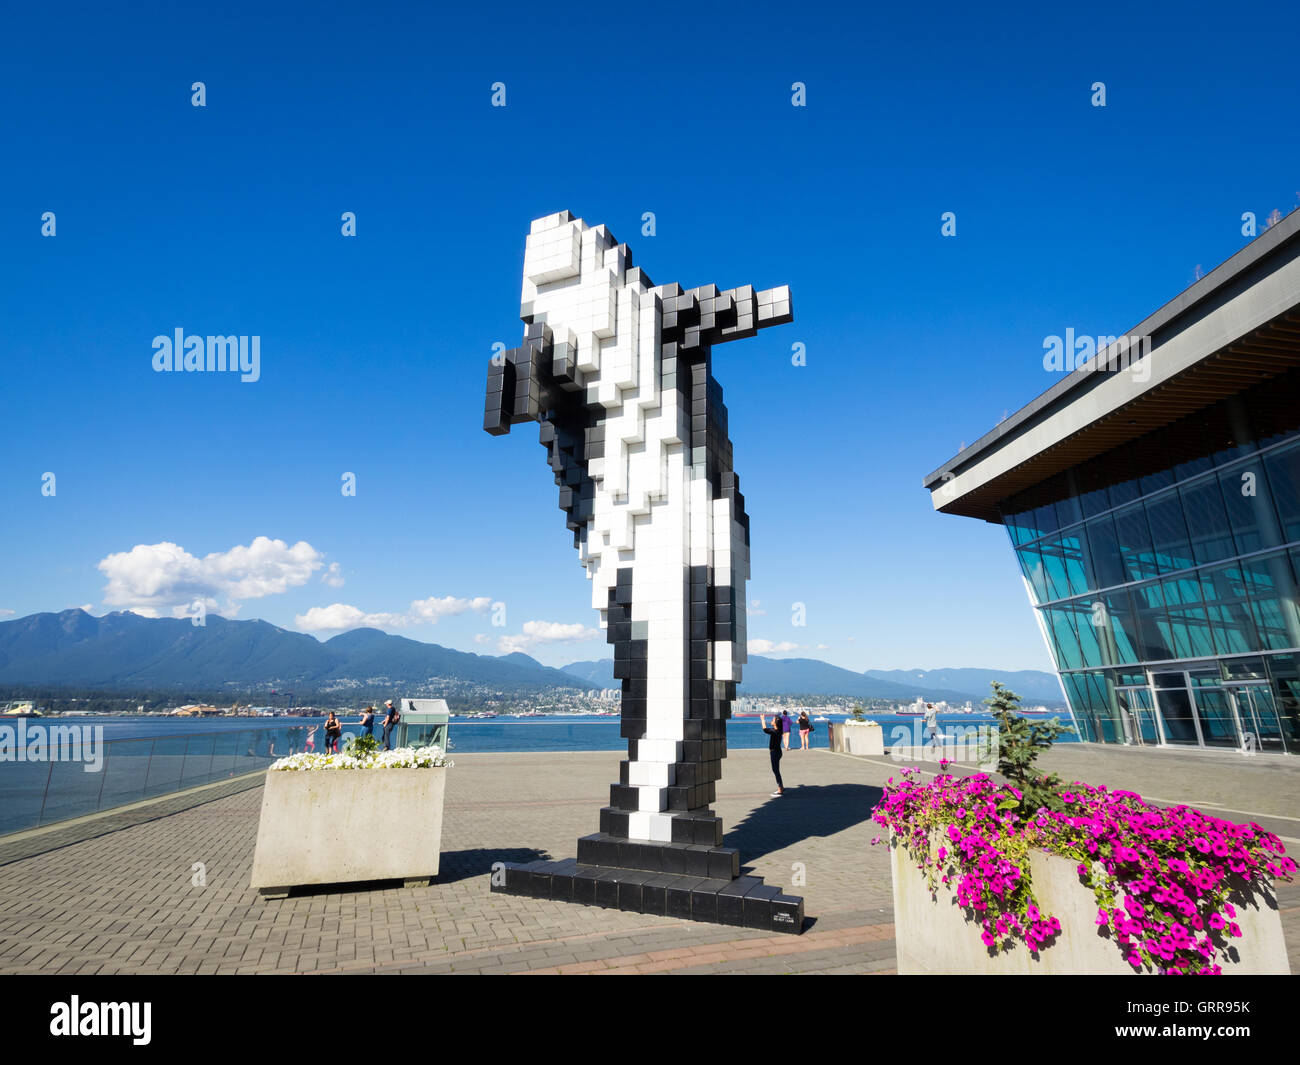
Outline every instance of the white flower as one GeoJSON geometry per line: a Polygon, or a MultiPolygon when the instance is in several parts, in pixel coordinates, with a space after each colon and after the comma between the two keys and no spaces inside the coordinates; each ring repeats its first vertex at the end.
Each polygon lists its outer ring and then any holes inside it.
{"type": "Polygon", "coordinates": [[[368,757],[358,759],[348,754],[300,753],[281,758],[269,767],[269,771],[312,771],[358,769],[415,768],[452,767],[454,763],[446,759],[444,752],[436,745],[418,748],[408,747],[387,751],[378,751],[368,757]]]}

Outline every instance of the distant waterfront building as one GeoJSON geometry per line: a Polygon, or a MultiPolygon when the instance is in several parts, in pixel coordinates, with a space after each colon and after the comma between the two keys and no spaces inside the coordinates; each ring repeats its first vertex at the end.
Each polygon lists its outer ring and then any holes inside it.
{"type": "Polygon", "coordinates": [[[1098,354],[924,479],[936,510],[1002,524],[1007,528],[1027,590],[1083,739],[1097,742],[1257,749],[1300,753],[1300,295],[1300,214],[1297,210],[1133,329],[1140,343],[1097,344],[1098,354]]]}

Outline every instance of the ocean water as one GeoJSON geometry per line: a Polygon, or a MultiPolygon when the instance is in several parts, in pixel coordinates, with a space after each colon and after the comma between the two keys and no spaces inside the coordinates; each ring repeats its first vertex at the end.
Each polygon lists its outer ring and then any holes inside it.
{"type": "MultiPolygon", "coordinates": [[[[53,726],[90,726],[102,729],[95,768],[87,772],[90,758],[56,760],[0,757],[0,835],[87,814],[266,768],[275,759],[305,748],[308,731],[314,728],[315,751],[324,749],[323,718],[282,718],[198,719],[103,715],[3,721],[4,730],[26,731],[53,726]]],[[[450,754],[492,752],[626,751],[618,717],[500,717],[493,719],[452,719],[449,730],[450,754]]],[[[886,745],[923,746],[929,741],[922,717],[878,714],[886,745]]],[[[729,720],[726,739],[730,750],[766,748],[769,742],[756,717],[729,720]]],[[[941,716],[940,725],[946,732],[990,723],[986,714],[941,716]]],[[[809,745],[818,749],[828,747],[826,722],[815,723],[809,745]]],[[[356,714],[343,718],[344,736],[360,732],[356,714]]],[[[796,731],[789,740],[792,750],[801,744],[796,731]]]]}
{"type": "MultiPolygon", "coordinates": [[[[626,748],[627,741],[619,735],[620,723],[618,717],[574,717],[564,716],[518,717],[505,715],[492,719],[452,718],[449,731],[452,749],[467,752],[613,750],[626,748]]],[[[325,717],[233,718],[173,718],[134,716],[90,715],[26,720],[28,725],[90,725],[102,727],[104,741],[176,738],[240,731],[284,730],[293,726],[322,726],[325,717]]],[[[898,741],[915,746],[929,742],[922,717],[879,713],[868,717],[882,725],[886,746],[898,741]]],[[[727,731],[729,749],[766,748],[769,738],[762,732],[757,718],[731,718],[727,731]]],[[[942,715],[939,723],[944,730],[987,723],[992,719],[985,713],[942,715]]],[[[827,747],[827,724],[816,721],[809,743],[816,747],[827,747]]],[[[345,735],[360,732],[355,714],[342,718],[345,735]]],[[[0,762],[0,794],[2,798],[6,763],[0,762]]],[[[847,715],[831,715],[831,722],[847,720],[847,715]]],[[[1077,737],[1067,735],[1057,742],[1077,742],[1077,737]]],[[[318,750],[323,740],[319,729],[315,737],[318,750]]],[[[792,736],[792,745],[800,743],[797,733],[792,736]]],[[[377,721],[374,734],[381,734],[377,721]]]]}
{"type": "MultiPolygon", "coordinates": [[[[626,748],[627,741],[619,735],[618,717],[573,717],[561,715],[534,717],[501,716],[493,719],[453,718],[450,723],[451,748],[465,752],[610,750],[626,748]]],[[[102,725],[104,741],[183,737],[220,732],[285,729],[294,726],[322,726],[325,717],[231,718],[174,718],[125,715],[90,715],[26,720],[28,725],[45,724],[102,725]]],[[[879,714],[868,716],[882,725],[887,746],[900,728],[905,730],[907,744],[928,742],[923,719],[918,716],[879,714]]],[[[740,749],[767,747],[768,737],[762,732],[757,718],[732,718],[728,723],[728,746],[740,749]]],[[[987,713],[942,715],[939,720],[942,728],[974,725],[991,721],[987,713]]],[[[816,722],[810,740],[812,746],[827,747],[826,723],[816,722]]],[[[360,732],[356,714],[341,718],[345,734],[360,732]]],[[[847,720],[847,715],[830,715],[831,722],[847,720]]],[[[319,749],[322,734],[318,731],[315,738],[319,749]]],[[[791,742],[797,746],[800,737],[795,733],[791,742]]],[[[1075,737],[1063,737],[1059,742],[1070,742],[1075,737]]],[[[381,733],[377,719],[375,733],[381,733]]],[[[0,763],[0,779],[5,765],[0,763]]]]}

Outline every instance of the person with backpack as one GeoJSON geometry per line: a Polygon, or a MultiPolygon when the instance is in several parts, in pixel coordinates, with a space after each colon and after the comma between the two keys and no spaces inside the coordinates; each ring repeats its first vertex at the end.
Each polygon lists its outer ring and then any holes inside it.
{"type": "Polygon", "coordinates": [[[392,750],[392,733],[399,722],[401,717],[400,711],[395,707],[392,699],[385,702],[387,712],[382,724],[382,733],[385,750],[392,750]]]}

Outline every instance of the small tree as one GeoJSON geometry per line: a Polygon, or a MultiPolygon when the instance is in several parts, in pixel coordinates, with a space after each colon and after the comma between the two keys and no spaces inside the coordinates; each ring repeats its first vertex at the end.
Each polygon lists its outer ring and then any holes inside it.
{"type": "Polygon", "coordinates": [[[856,702],[851,711],[851,715],[854,721],[861,721],[865,720],[865,715],[864,708],[861,702],[856,702]]]}
{"type": "Polygon", "coordinates": [[[373,735],[362,734],[350,738],[344,745],[344,753],[354,758],[363,759],[370,757],[379,750],[379,742],[373,735]]]}
{"type": "Polygon", "coordinates": [[[1051,747],[1058,737],[1073,731],[1070,727],[1061,725],[1058,717],[1044,723],[1030,721],[1017,713],[1021,698],[998,681],[991,681],[993,696],[983,701],[990,707],[998,728],[998,747],[997,770],[1020,794],[1017,804],[1020,816],[1031,816],[1043,807],[1053,810],[1059,810],[1064,804],[1057,794],[1061,781],[1055,773],[1044,774],[1033,765],[1040,753],[1051,747]]]}

